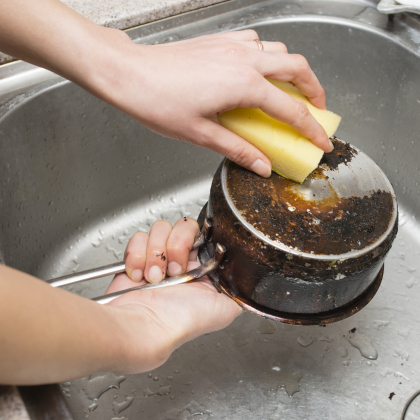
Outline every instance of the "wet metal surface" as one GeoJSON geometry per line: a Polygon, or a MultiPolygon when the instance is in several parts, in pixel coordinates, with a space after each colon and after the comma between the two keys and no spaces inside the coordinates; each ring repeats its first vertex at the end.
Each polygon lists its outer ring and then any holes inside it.
{"type": "MultiPolygon", "coordinates": [[[[393,24],[376,11],[376,4],[358,1],[312,1],[264,2],[245,9],[223,9],[231,2],[129,31],[138,42],[161,43],[205,33],[254,27],[262,40],[282,40],[291,52],[305,55],[326,90],[329,108],[343,117],[337,135],[364,151],[380,165],[394,186],[400,206],[399,232],[386,261],[382,284],[374,299],[361,311],[349,318],[330,325],[301,327],[271,322],[250,314],[241,315],[229,328],[197,339],[179,348],[161,368],[138,375],[104,373],[62,384],[62,392],[76,419],[144,419],[303,420],[397,419],[407,399],[420,388],[420,344],[418,306],[420,299],[420,190],[419,186],[420,78],[420,22],[410,14],[396,15],[393,24]]],[[[121,113],[59,77],[38,86],[25,75],[14,74],[15,80],[28,84],[0,99],[0,247],[5,263],[44,278],[56,277],[121,260],[129,236],[137,230],[147,231],[155,219],[175,220],[185,214],[196,218],[209,196],[211,179],[222,158],[209,151],[162,138],[135,123],[121,113]]],[[[88,285],[75,285],[71,290],[89,298],[104,292],[108,280],[88,285]]],[[[420,418],[420,403],[417,399],[410,408],[406,420],[420,418]]]]}

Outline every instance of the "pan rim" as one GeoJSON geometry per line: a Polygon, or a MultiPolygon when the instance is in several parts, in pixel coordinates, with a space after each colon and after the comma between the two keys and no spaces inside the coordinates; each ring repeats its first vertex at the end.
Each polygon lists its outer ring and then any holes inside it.
{"type": "Polygon", "coordinates": [[[225,198],[231,210],[237,218],[248,231],[266,244],[294,256],[321,261],[342,261],[361,257],[378,248],[390,235],[396,223],[398,211],[398,206],[394,190],[388,178],[376,162],[362,151],[353,145],[352,146],[357,152],[363,154],[377,169],[382,176],[391,194],[393,204],[392,213],[392,217],[387,229],[374,243],[362,249],[339,254],[317,254],[305,252],[288,246],[280,242],[274,241],[259,231],[252,225],[246,221],[234,204],[227,188],[227,171],[228,167],[231,162],[229,159],[225,158],[222,165],[221,178],[222,190],[225,198]]]}

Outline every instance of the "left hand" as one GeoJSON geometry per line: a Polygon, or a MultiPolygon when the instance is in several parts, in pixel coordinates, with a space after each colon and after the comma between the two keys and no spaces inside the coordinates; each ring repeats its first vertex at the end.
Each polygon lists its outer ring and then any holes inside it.
{"type": "MultiPolygon", "coordinates": [[[[185,284],[157,289],[130,292],[110,302],[108,306],[113,306],[125,320],[123,324],[127,332],[125,343],[128,355],[120,371],[134,373],[150,370],[164,363],[171,353],[182,344],[203,334],[225,328],[243,311],[233,300],[218,292],[206,276],[199,280],[185,284]]],[[[144,233],[137,233],[130,240],[126,250],[126,274],[117,275],[109,286],[107,293],[113,292],[137,286],[139,282],[132,281],[129,276],[134,276],[137,281],[145,274],[146,279],[153,277],[153,271],[161,274],[161,278],[156,277],[154,281],[160,281],[166,272],[171,275],[180,274],[199,266],[196,260],[196,251],[191,252],[192,245],[199,226],[195,220],[183,217],[172,227],[169,222],[159,221],[152,226],[150,236],[144,233]]]]}

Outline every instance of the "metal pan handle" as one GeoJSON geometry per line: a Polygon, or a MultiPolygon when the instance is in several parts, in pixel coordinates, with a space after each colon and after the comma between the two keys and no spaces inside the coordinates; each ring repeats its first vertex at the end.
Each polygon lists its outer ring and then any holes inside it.
{"type": "Polygon", "coordinates": [[[101,304],[105,304],[116,298],[121,296],[126,293],[133,291],[142,290],[153,289],[186,283],[204,276],[217,267],[222,259],[225,252],[224,246],[217,244],[215,252],[215,256],[206,263],[182,275],[170,277],[157,284],[148,284],[108,294],[91,299],[101,304]]]}
{"type": "MultiPolygon", "coordinates": [[[[205,275],[216,267],[220,262],[225,252],[225,248],[221,245],[217,244],[215,256],[206,263],[189,272],[182,275],[170,277],[157,284],[148,284],[91,299],[102,304],[106,303],[130,291],[150,289],[164,287],[188,282],[201,277],[205,275]]],[[[52,287],[59,287],[76,283],[95,279],[111,275],[119,274],[125,272],[125,261],[113,264],[53,279],[47,281],[52,287]]],[[[194,241],[192,249],[195,249],[204,244],[210,234],[211,223],[206,219],[204,222],[202,230],[198,233],[194,241]]]]}

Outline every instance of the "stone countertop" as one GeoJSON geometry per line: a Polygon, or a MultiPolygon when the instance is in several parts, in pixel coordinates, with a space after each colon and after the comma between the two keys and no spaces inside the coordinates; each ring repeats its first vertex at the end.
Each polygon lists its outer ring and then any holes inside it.
{"type": "MultiPolygon", "coordinates": [[[[208,6],[213,4],[222,2],[227,0],[168,0],[164,1],[152,0],[63,0],[63,3],[92,21],[106,27],[117,28],[122,30],[182,13],[208,6]]],[[[14,60],[14,58],[0,52],[0,65],[14,60]]]]}

